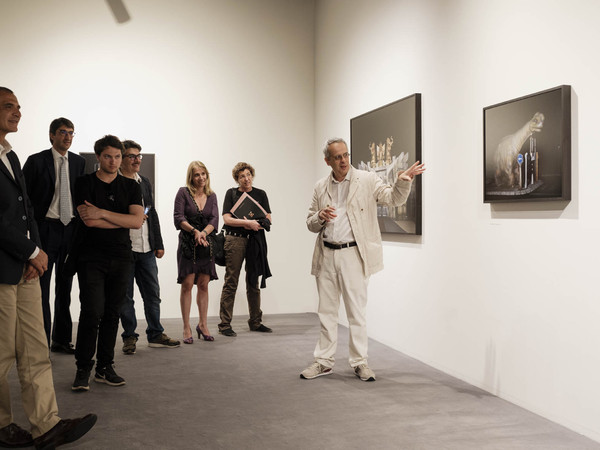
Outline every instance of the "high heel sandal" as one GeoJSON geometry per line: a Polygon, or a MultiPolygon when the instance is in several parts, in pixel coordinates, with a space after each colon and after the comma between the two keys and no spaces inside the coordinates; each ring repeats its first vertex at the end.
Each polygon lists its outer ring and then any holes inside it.
{"type": "Polygon", "coordinates": [[[183,341],[184,344],[193,344],[194,339],[193,338],[191,335],[189,338],[184,338],[183,341]]]}
{"type": "Polygon", "coordinates": [[[198,332],[198,337],[199,339],[203,337],[204,341],[214,341],[214,337],[211,335],[206,334],[206,335],[202,332],[199,326],[197,324],[196,328],[197,334],[198,332]]]}

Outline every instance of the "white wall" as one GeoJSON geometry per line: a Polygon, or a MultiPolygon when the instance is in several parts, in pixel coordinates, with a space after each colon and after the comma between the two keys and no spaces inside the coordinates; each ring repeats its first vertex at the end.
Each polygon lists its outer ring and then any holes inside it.
{"type": "MultiPolygon", "coordinates": [[[[159,262],[163,317],[180,317],[176,262],[177,233],[171,220],[176,189],[185,184],[186,169],[191,160],[201,159],[211,171],[212,186],[218,195],[220,207],[226,189],[234,185],[230,170],[240,159],[251,163],[256,169],[255,185],[268,191],[275,224],[268,238],[272,274],[263,293],[264,313],[303,312],[314,309],[314,282],[310,275],[311,236],[305,231],[304,218],[314,180],[313,144],[314,140],[314,3],[299,0],[199,1],[124,0],[132,20],[121,25],[116,22],[106,1],[52,0],[29,0],[22,2],[1,1],[2,80],[0,84],[14,90],[22,106],[23,115],[18,133],[7,136],[24,164],[26,156],[49,147],[48,127],[52,119],[62,116],[72,119],[77,129],[72,151],[93,151],[93,142],[108,133],[139,142],[145,152],[156,154],[157,203],[167,255],[159,262]]],[[[210,283],[209,315],[217,316],[224,269],[217,269],[221,280],[210,283]]],[[[247,314],[243,278],[234,314],[247,314]]],[[[71,313],[76,321],[79,309],[76,285],[71,313]]],[[[143,317],[143,308],[137,307],[138,317],[143,317]]],[[[194,306],[191,317],[198,316],[194,306]]]]}
{"type": "MultiPolygon", "coordinates": [[[[595,56],[600,38],[600,3],[594,0],[527,2],[516,0],[395,1],[391,0],[320,0],[316,12],[316,143],[333,134],[348,138],[350,118],[418,91],[423,95],[423,156],[429,168],[423,179],[423,237],[388,238],[384,243],[385,270],[371,278],[368,315],[370,336],[438,368],[600,441],[600,325],[600,299],[594,282],[598,265],[599,186],[596,172],[600,164],[596,106],[600,97],[600,64],[595,56]],[[572,200],[568,203],[557,202],[520,205],[492,205],[482,203],[482,107],[564,84],[573,85],[572,200]]],[[[317,150],[314,157],[322,176],[327,171],[317,150]]]]}

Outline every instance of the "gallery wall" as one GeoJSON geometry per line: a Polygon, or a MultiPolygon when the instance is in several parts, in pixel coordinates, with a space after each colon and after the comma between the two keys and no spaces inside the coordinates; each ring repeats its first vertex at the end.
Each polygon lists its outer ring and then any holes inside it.
{"type": "MultiPolygon", "coordinates": [[[[157,202],[167,254],[159,261],[163,317],[180,317],[175,252],[178,237],[172,223],[172,201],[191,159],[206,162],[219,200],[233,183],[229,171],[238,160],[250,161],[257,169],[255,184],[269,193],[275,223],[269,238],[269,258],[274,275],[263,294],[264,313],[316,311],[317,299],[309,269],[314,237],[305,230],[305,214],[314,181],[328,172],[319,149],[324,139],[337,134],[349,140],[350,118],[416,92],[423,95],[423,157],[429,168],[423,180],[423,237],[384,236],[385,270],[371,278],[368,315],[370,336],[420,360],[600,441],[600,386],[596,381],[600,366],[600,303],[595,285],[600,224],[596,111],[600,65],[595,56],[599,33],[600,4],[594,0],[527,2],[515,0],[343,0],[162,1],[158,0],[123,0],[132,20],[117,24],[106,1],[31,0],[2,3],[2,85],[14,89],[24,109],[19,133],[8,136],[23,163],[28,155],[49,147],[46,128],[58,115],[71,118],[77,127],[73,151],[91,151],[94,141],[108,132],[141,143],[145,152],[156,153],[157,202]],[[573,85],[572,201],[504,206],[483,204],[482,107],[564,84],[573,85]]],[[[220,281],[211,282],[209,316],[216,316],[224,269],[219,269],[220,281]]],[[[243,292],[239,292],[234,314],[247,314],[243,292]]],[[[75,285],[72,310],[75,320],[79,316],[75,285]]],[[[340,348],[340,362],[347,350],[340,348]]]]}
{"type": "MultiPolygon", "coordinates": [[[[600,368],[600,301],[596,283],[598,269],[600,189],[597,169],[600,165],[597,104],[600,97],[600,64],[595,56],[599,36],[600,3],[594,0],[527,2],[516,0],[428,0],[424,1],[372,0],[323,0],[316,3],[316,143],[336,134],[350,140],[349,119],[418,91],[423,95],[423,159],[429,167],[423,179],[423,236],[415,237],[384,236],[385,270],[370,279],[368,317],[370,336],[422,361],[590,437],[600,441],[600,385],[597,381],[600,368]],[[483,107],[551,88],[563,84],[572,84],[572,200],[568,202],[513,204],[483,204],[483,107]]],[[[314,155],[320,177],[328,172],[317,151],[314,155]]],[[[412,379],[405,382],[428,382],[412,379]]]]}
{"type": "MultiPolygon", "coordinates": [[[[310,275],[311,237],[304,222],[314,180],[314,3],[296,0],[198,1],[126,0],[122,1],[131,19],[123,24],[116,21],[107,1],[49,0],[28,0],[24,2],[1,2],[2,77],[0,85],[12,88],[21,102],[23,115],[18,133],[7,136],[24,164],[27,155],[49,148],[48,127],[52,119],[62,116],[72,119],[77,130],[71,150],[93,152],[93,142],[108,133],[139,142],[144,152],[156,154],[156,201],[167,253],[159,262],[163,317],[181,317],[176,264],[177,233],[173,224],[173,201],[178,188],[184,185],[187,166],[193,160],[203,160],[211,174],[211,181],[221,206],[225,191],[235,184],[230,171],[238,161],[247,161],[256,168],[255,186],[268,191],[274,224],[268,238],[272,274],[263,293],[264,313],[304,312],[313,309],[314,283],[310,275]]],[[[219,280],[210,283],[209,316],[217,316],[224,269],[218,268],[219,280]]],[[[247,314],[244,283],[242,279],[234,314],[247,314]]],[[[72,306],[74,321],[79,317],[78,288],[75,282],[72,306]]],[[[138,317],[143,318],[143,308],[137,307],[138,317]]],[[[192,317],[197,317],[197,308],[192,306],[192,317]]]]}

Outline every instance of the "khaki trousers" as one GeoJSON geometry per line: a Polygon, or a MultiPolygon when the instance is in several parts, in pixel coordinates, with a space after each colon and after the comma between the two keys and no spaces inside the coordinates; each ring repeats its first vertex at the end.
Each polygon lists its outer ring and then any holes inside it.
{"type": "Polygon", "coordinates": [[[335,362],[334,356],[337,348],[338,320],[340,301],[340,295],[343,299],[349,324],[349,362],[352,367],[367,363],[368,340],[366,324],[366,311],[368,278],[364,277],[363,266],[357,247],[353,247],[336,250],[325,248],[320,273],[316,278],[319,300],[318,314],[321,326],[320,336],[314,352],[315,360],[324,366],[332,368],[335,362]]]}
{"type": "Polygon", "coordinates": [[[52,370],[48,350],[48,344],[44,329],[41,300],[41,293],[39,280],[26,281],[22,280],[16,285],[0,284],[0,377],[0,428],[8,425],[13,421],[7,375],[16,360],[22,400],[25,413],[31,425],[31,432],[34,438],[46,433],[60,421],[53,383],[52,370]]]}
{"type": "MultiPolygon", "coordinates": [[[[248,242],[248,238],[230,235],[226,235],[224,247],[226,259],[226,268],[223,287],[220,302],[220,317],[221,321],[218,326],[219,330],[230,329],[233,315],[234,305],[239,278],[246,253],[248,242]]],[[[248,323],[251,330],[258,328],[262,322],[261,295],[257,280],[255,285],[251,284],[246,276],[246,291],[249,313],[249,318],[248,323]]]]}

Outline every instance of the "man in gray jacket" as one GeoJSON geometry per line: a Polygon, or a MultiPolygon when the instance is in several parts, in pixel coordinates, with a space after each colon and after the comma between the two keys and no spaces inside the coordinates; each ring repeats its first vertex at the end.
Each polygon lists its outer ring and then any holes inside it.
{"type": "Polygon", "coordinates": [[[340,296],[343,297],[350,328],[349,361],[357,376],[364,381],[375,381],[375,373],[368,367],[367,360],[368,339],[366,325],[367,288],[369,276],[383,269],[383,259],[381,239],[377,218],[377,203],[399,206],[405,203],[409,194],[413,178],[425,171],[424,165],[417,162],[404,172],[400,172],[393,186],[386,185],[375,173],[354,169],[350,164],[347,144],[342,138],[329,139],[323,149],[326,164],[332,168],[332,173],[315,184],[313,196],[307,219],[307,226],[310,231],[318,233],[313,256],[311,273],[315,275],[319,294],[319,306],[318,310],[321,326],[320,337],[314,352],[314,362],[300,374],[300,378],[311,379],[332,373],[337,342],[338,315],[340,296]]]}

